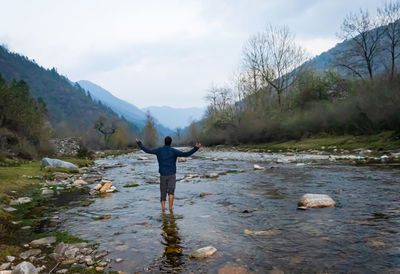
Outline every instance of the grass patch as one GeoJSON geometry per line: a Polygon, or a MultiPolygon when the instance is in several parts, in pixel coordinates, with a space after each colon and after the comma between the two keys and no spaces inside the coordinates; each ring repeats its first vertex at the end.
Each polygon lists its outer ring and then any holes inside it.
{"type": "Polygon", "coordinates": [[[101,215],[103,216],[93,217],[91,218],[94,220],[106,220],[111,219],[111,216],[109,215],[101,215]]]}
{"type": "Polygon", "coordinates": [[[94,160],[88,159],[79,158],[75,157],[61,157],[60,160],[66,161],[74,164],[78,166],[79,167],[87,167],[93,165],[94,165],[94,160]]]}
{"type": "Polygon", "coordinates": [[[303,151],[311,149],[321,150],[323,146],[325,150],[341,149],[352,150],[362,148],[380,151],[400,149],[400,138],[392,131],[387,131],[378,134],[372,135],[354,136],[350,135],[336,136],[325,136],[308,138],[300,140],[293,140],[285,142],[274,142],[262,144],[244,145],[239,145],[238,149],[245,148],[276,151],[282,150],[283,151],[290,151],[294,150],[303,151]]]}
{"type": "Polygon", "coordinates": [[[54,232],[38,235],[37,239],[44,237],[52,236],[56,237],[56,243],[54,244],[57,244],[61,242],[68,243],[68,244],[85,242],[87,243],[88,241],[75,236],[69,234],[68,232],[54,231],[54,232]]]}
{"type": "Polygon", "coordinates": [[[137,187],[140,185],[135,183],[133,184],[128,184],[123,186],[124,188],[128,188],[137,187]]]}

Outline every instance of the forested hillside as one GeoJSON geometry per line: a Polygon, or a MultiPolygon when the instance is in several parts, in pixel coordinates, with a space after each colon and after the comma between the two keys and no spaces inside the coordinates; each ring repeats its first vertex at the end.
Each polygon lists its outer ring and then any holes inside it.
{"type": "Polygon", "coordinates": [[[56,136],[81,136],[90,143],[95,145],[99,145],[99,137],[93,128],[96,122],[100,117],[119,128],[123,128],[128,135],[138,132],[138,128],[133,124],[121,118],[109,108],[93,100],[90,95],[78,85],[72,86],[67,78],[57,73],[56,69],[46,69],[36,64],[34,60],[29,60],[27,57],[11,52],[4,47],[0,46],[0,73],[8,84],[9,82],[22,80],[29,85],[32,96],[37,99],[43,100],[47,107],[49,119],[56,136]]]}

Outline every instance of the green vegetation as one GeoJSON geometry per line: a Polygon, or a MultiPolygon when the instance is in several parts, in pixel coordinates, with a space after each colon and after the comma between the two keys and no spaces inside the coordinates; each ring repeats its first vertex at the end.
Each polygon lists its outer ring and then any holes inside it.
{"type": "Polygon", "coordinates": [[[140,185],[136,183],[133,184],[128,184],[123,186],[124,188],[128,188],[137,187],[140,185]]]}
{"type": "Polygon", "coordinates": [[[34,236],[36,237],[34,238],[39,239],[43,237],[47,237],[52,236],[56,237],[56,243],[54,244],[57,244],[61,242],[72,244],[73,243],[88,242],[88,241],[69,234],[68,232],[67,232],[56,231],[52,232],[44,234],[38,234],[34,236]]]}
{"type": "Polygon", "coordinates": [[[111,219],[111,216],[109,215],[101,215],[103,216],[92,217],[92,219],[97,221],[98,220],[106,220],[111,219]]]}
{"type": "Polygon", "coordinates": [[[269,150],[274,151],[303,151],[312,149],[321,150],[334,151],[334,149],[340,150],[338,149],[352,150],[362,148],[380,151],[399,149],[400,145],[400,139],[393,131],[388,131],[373,135],[365,135],[355,136],[351,135],[316,137],[312,137],[299,140],[294,140],[283,142],[273,142],[261,144],[241,145],[236,147],[240,149],[246,148],[257,149],[265,151],[269,150]]]}

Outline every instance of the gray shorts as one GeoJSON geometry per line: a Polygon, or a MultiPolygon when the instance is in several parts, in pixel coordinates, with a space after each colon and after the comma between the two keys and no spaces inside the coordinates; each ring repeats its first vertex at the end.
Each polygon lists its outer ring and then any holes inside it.
{"type": "Polygon", "coordinates": [[[176,182],[176,174],[172,174],[174,175],[160,176],[160,191],[161,195],[160,200],[162,201],[166,201],[166,194],[174,194],[176,182]]]}

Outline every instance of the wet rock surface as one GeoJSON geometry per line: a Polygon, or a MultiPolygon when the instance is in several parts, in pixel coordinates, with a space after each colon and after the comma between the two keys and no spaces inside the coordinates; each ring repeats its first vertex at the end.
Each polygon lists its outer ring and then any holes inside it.
{"type": "Polygon", "coordinates": [[[300,209],[317,208],[330,207],[334,207],[336,206],[336,202],[329,196],[325,194],[304,194],[300,199],[298,203],[298,208],[300,209]]]}

